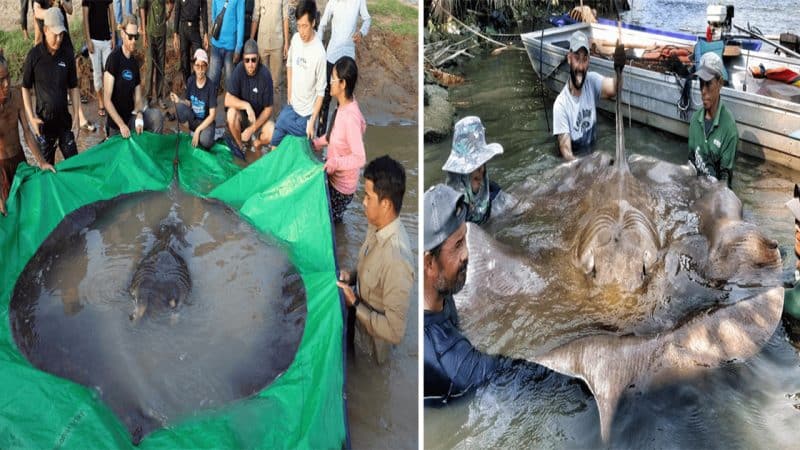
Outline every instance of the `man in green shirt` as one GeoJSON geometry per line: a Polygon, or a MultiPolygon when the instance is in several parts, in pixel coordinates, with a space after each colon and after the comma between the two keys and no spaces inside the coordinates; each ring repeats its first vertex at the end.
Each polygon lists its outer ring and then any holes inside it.
{"type": "Polygon", "coordinates": [[[710,52],[702,56],[699,68],[696,73],[700,81],[701,93],[704,108],[695,112],[690,120],[688,145],[689,149],[688,161],[697,169],[697,175],[709,175],[726,182],[730,189],[732,182],[732,174],[735,161],[738,138],[738,133],[735,121],[732,115],[720,100],[720,94],[723,83],[723,64],[721,58],[716,53],[710,52]]]}
{"type": "Polygon", "coordinates": [[[140,20],[145,32],[143,36],[143,47],[146,53],[145,86],[145,96],[148,100],[148,104],[152,100],[157,100],[159,108],[166,109],[165,99],[167,95],[165,84],[165,71],[166,37],[167,30],[166,23],[172,12],[174,4],[173,0],[139,0],[139,7],[140,20]]]}

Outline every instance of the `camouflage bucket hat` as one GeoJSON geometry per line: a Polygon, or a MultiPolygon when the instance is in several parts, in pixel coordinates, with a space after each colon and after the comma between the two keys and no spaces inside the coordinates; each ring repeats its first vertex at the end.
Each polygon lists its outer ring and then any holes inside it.
{"type": "Polygon", "coordinates": [[[462,174],[469,174],[479,168],[497,154],[503,154],[503,146],[497,143],[487,144],[485,138],[485,129],[479,117],[469,116],[458,121],[455,125],[452,148],[448,159],[442,168],[445,171],[462,174]]]}

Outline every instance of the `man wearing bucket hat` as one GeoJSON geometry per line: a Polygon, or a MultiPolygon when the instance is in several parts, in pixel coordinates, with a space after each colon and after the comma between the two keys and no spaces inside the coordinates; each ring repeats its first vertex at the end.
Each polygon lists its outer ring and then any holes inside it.
{"type": "MultiPolygon", "coordinates": [[[[597,133],[596,124],[596,104],[599,98],[609,98],[616,95],[615,79],[588,71],[590,59],[589,53],[590,47],[588,39],[582,31],[572,33],[567,60],[570,70],[570,76],[567,83],[557,97],[553,106],[553,133],[557,138],[559,152],[564,159],[571,160],[578,156],[583,156],[593,151],[597,133]]],[[[615,54],[615,66],[624,66],[625,62],[624,49],[619,44],[615,54]]]]}
{"type": "Polygon", "coordinates": [[[490,218],[494,201],[501,192],[499,185],[489,179],[487,163],[495,155],[503,153],[503,147],[497,143],[487,144],[485,138],[485,129],[479,117],[469,116],[458,121],[455,125],[452,149],[449,157],[442,169],[447,173],[447,184],[459,193],[463,193],[465,203],[468,207],[466,218],[468,222],[483,224],[490,218]]]}
{"type": "Polygon", "coordinates": [[[464,201],[464,195],[443,184],[438,184],[424,193],[424,255],[423,259],[424,287],[424,394],[426,404],[440,404],[464,395],[495,378],[512,367],[522,365],[538,370],[543,370],[539,365],[498,355],[487,355],[474,348],[460,330],[457,312],[453,297],[465,285],[468,260],[466,237],[467,229],[465,221],[468,208],[464,201]]]}
{"type": "Polygon", "coordinates": [[[698,175],[706,175],[715,177],[720,181],[725,181],[730,189],[732,182],[732,173],[735,161],[738,138],[738,132],[735,121],[732,115],[722,103],[720,96],[723,83],[723,63],[718,54],[709,51],[702,56],[696,75],[699,80],[703,109],[699,109],[692,115],[689,125],[689,137],[688,141],[689,153],[688,157],[689,161],[697,170],[698,175]]]}

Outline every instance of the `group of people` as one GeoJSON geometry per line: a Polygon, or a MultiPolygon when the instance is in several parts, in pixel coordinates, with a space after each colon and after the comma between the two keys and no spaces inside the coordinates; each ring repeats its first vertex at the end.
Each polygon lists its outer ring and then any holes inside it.
{"type": "MultiPolygon", "coordinates": [[[[459,120],[455,125],[451,152],[443,168],[447,183],[435,185],[424,194],[424,255],[423,260],[424,310],[424,392],[426,403],[441,404],[459,397],[492,380],[514,364],[524,364],[538,371],[545,369],[533,363],[518,361],[499,355],[488,355],[475,348],[460,330],[457,310],[452,296],[464,286],[468,261],[466,237],[466,221],[482,225],[498,210],[498,199],[506,195],[495,182],[490,181],[487,166],[488,160],[504,151],[500,144],[486,144],[484,126],[478,117],[470,116],[459,120]]],[[[553,109],[553,130],[560,156],[568,161],[593,153],[596,140],[596,104],[600,98],[610,98],[617,95],[615,80],[589,71],[589,42],[584,32],[576,31],[570,38],[567,60],[570,72],[568,82],[556,98],[553,109]]],[[[694,113],[689,123],[688,160],[699,176],[710,176],[731,187],[738,136],[735,119],[719,99],[725,76],[724,65],[719,55],[709,51],[701,56],[695,75],[699,81],[703,107],[694,113]]],[[[615,67],[621,68],[626,64],[624,49],[619,45],[615,53],[615,67]]]]}
{"type": "MultiPolygon", "coordinates": [[[[286,134],[312,139],[314,149],[325,154],[325,169],[329,175],[333,220],[338,223],[354,195],[360,169],[366,162],[363,140],[366,124],[354,94],[358,76],[354,47],[368,33],[371,20],[364,0],[333,0],[328,2],[317,32],[319,14],[314,0],[254,1],[250,24],[245,24],[245,0],[213,0],[209,12],[206,0],[139,0],[138,16],[131,14],[131,0],[99,0],[83,3],[84,34],[92,65],[99,117],[105,120],[105,135],[129,138],[132,132],[163,132],[165,120],[174,119],[164,100],[171,100],[179,124],[192,132],[192,146],[208,149],[215,143],[218,87],[224,86],[225,142],[235,156],[244,159],[246,150],[267,152],[278,146],[286,134]],[[167,91],[165,71],[167,20],[174,20],[173,45],[180,55],[181,72],[186,88],[183,97],[167,91]],[[144,81],[135,53],[139,42],[146,58],[144,81]],[[327,111],[331,98],[336,98],[338,107],[328,125],[327,111]],[[286,106],[280,109],[284,64],[286,72],[286,106]],[[326,50],[322,43],[322,33],[329,24],[332,33],[326,50]],[[358,15],[363,22],[356,30],[358,15]]],[[[3,122],[2,164],[3,184],[9,186],[18,163],[25,160],[16,130],[19,123],[36,162],[42,169],[54,170],[56,147],[65,159],[78,154],[77,142],[81,130],[94,129],[86,125],[81,104],[75,53],[67,28],[67,14],[73,13],[70,0],[34,0],[34,16],[37,21],[35,44],[25,59],[20,102],[10,87],[1,108],[21,107],[13,122],[3,122]]],[[[8,189],[0,189],[0,207],[4,212],[8,189]]]]}

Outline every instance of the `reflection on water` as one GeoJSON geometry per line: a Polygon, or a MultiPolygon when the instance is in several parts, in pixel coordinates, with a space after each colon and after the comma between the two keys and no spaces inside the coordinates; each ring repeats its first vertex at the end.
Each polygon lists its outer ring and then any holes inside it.
{"type": "Polygon", "coordinates": [[[166,193],[143,193],[85,206],[67,216],[34,255],[18,281],[11,301],[11,323],[17,345],[35,367],[97,389],[100,395],[131,432],[135,443],[154,429],[176,421],[196,410],[218,407],[235,399],[248,396],[267,386],[291,364],[302,335],[306,313],[304,285],[282,249],[260,235],[224,205],[189,196],[176,189],[166,193]],[[188,265],[192,288],[187,300],[173,312],[151,307],[136,323],[128,319],[134,305],[129,288],[136,266],[155,244],[155,232],[164,219],[184,222],[186,244],[173,247],[188,265]]]}
{"type": "MultiPolygon", "coordinates": [[[[800,359],[780,326],[765,348],[749,361],[708,371],[695,378],[636,396],[622,398],[612,429],[611,442],[615,448],[695,448],[699,447],[792,448],[800,418],[795,405],[800,403],[800,359]]],[[[474,396],[441,409],[425,408],[425,448],[545,447],[588,448],[601,446],[597,407],[591,395],[575,383],[554,374],[540,381],[521,371],[478,390],[474,396]]],[[[526,54],[506,52],[498,57],[478,57],[463,66],[469,82],[449,91],[459,117],[479,115],[486,127],[487,142],[500,142],[506,151],[489,163],[489,176],[512,192],[525,191],[520,187],[542,185],[550,171],[561,163],[547,123],[552,121],[552,94],[543,103],[536,78],[526,54]]],[[[778,241],[783,261],[782,279],[789,279],[793,271],[793,217],[782,205],[791,197],[793,182],[800,179],[798,172],[739,156],[732,187],[743,203],[745,220],[757,225],[763,234],[778,241]]],[[[526,299],[530,304],[506,304],[510,316],[517,310],[531,311],[536,317],[518,317],[519,324],[535,322],[535,326],[516,326],[523,336],[505,335],[501,326],[466,329],[467,335],[487,352],[500,352],[512,346],[514,338],[542,343],[562,337],[570,331],[561,325],[585,319],[585,311],[558,303],[563,299],[557,294],[526,299]]],[[[686,140],[634,123],[625,131],[628,153],[652,156],[681,165],[686,159],[686,140]]],[[[487,228],[500,240],[524,251],[539,242],[550,242],[562,230],[561,215],[531,212],[530,221],[503,228],[487,228]]],[[[425,187],[445,180],[441,168],[450,151],[450,141],[425,145],[425,187]]],[[[615,143],[614,124],[610,116],[599,115],[598,148],[612,155],[615,143]]],[[[486,302],[498,302],[499,298],[487,298],[486,302]]],[[[553,272],[543,278],[561,276],[553,272]]],[[[702,294],[703,287],[691,288],[702,294]]]]}
{"type": "MultiPolygon", "coordinates": [[[[417,378],[418,328],[418,292],[416,279],[412,290],[405,335],[401,343],[395,347],[389,359],[383,366],[379,366],[369,357],[367,348],[356,347],[355,358],[350,359],[346,366],[346,378],[347,411],[353,448],[360,449],[388,448],[393,449],[416,449],[418,445],[417,433],[418,425],[418,382],[417,378]]],[[[418,184],[417,127],[382,127],[368,126],[365,136],[365,145],[367,161],[386,154],[402,163],[406,170],[406,190],[400,217],[410,238],[414,260],[417,261],[418,211],[418,184]]],[[[360,177],[357,192],[344,217],[344,223],[335,227],[336,250],[338,265],[342,268],[355,268],[360,247],[366,235],[367,223],[363,208],[363,177],[360,177]]]]}

